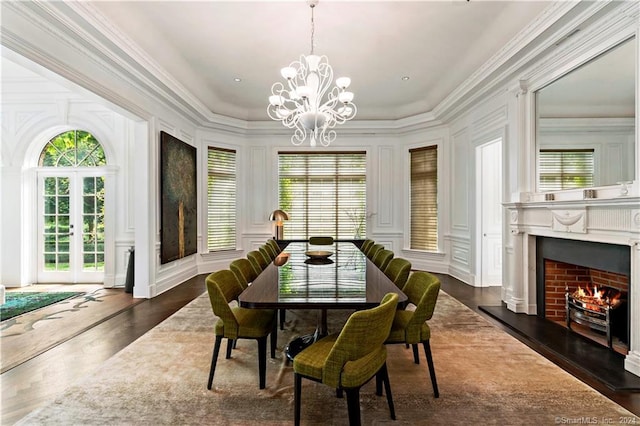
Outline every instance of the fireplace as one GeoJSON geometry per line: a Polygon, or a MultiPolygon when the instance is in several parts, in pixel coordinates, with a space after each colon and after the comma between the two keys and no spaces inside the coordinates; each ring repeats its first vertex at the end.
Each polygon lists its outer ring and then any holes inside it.
{"type": "Polygon", "coordinates": [[[628,352],[629,338],[629,306],[627,302],[629,293],[630,257],[629,247],[618,245],[543,237],[537,237],[537,283],[538,303],[538,316],[566,326],[574,331],[624,354],[628,352]]]}

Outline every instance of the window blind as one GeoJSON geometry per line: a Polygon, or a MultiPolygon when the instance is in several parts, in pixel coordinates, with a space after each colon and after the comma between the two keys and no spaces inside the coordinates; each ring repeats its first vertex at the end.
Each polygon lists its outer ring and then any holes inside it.
{"type": "Polygon", "coordinates": [[[207,167],[208,171],[207,188],[207,246],[209,251],[232,250],[236,248],[236,152],[231,150],[209,147],[207,167]]]}
{"type": "Polygon", "coordinates": [[[540,150],[539,157],[539,192],[586,187],[590,187],[594,185],[594,149],[586,149],[584,150],[540,150]]]}
{"type": "Polygon", "coordinates": [[[415,249],[433,251],[437,251],[438,245],[438,217],[437,194],[437,180],[438,176],[437,163],[437,145],[410,150],[410,177],[411,205],[410,210],[411,230],[410,248],[415,249]]]}
{"type": "Polygon", "coordinates": [[[362,152],[349,152],[317,154],[313,153],[295,153],[279,152],[279,207],[288,213],[290,219],[284,222],[284,239],[303,239],[321,235],[347,239],[362,238],[366,235],[366,154],[362,152]]]}

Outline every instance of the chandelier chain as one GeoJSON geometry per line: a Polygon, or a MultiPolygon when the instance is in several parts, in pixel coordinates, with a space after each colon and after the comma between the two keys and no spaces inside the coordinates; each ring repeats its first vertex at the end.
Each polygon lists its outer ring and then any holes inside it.
{"type": "Polygon", "coordinates": [[[314,5],[311,5],[311,49],[310,54],[313,55],[314,53],[314,38],[315,32],[314,13],[314,5]]]}

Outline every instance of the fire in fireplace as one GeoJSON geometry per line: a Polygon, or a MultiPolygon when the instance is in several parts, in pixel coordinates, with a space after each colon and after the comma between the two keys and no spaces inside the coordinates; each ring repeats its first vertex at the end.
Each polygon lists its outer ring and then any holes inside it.
{"type": "Polygon", "coordinates": [[[593,330],[606,333],[608,347],[613,349],[613,337],[614,333],[618,336],[626,336],[626,315],[619,313],[624,313],[626,304],[626,294],[616,289],[603,286],[600,287],[596,286],[582,288],[580,285],[575,291],[571,292],[567,286],[565,295],[566,303],[566,324],[570,330],[572,321],[587,326],[593,330]]]}

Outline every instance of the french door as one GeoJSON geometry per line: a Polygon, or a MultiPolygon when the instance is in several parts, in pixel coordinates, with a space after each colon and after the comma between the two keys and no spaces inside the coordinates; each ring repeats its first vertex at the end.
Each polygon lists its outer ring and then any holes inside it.
{"type": "Polygon", "coordinates": [[[38,276],[37,281],[41,283],[51,282],[62,283],[83,283],[104,282],[104,260],[105,240],[104,217],[104,176],[94,169],[83,170],[75,169],[70,171],[40,172],[38,180],[38,276]]]}

